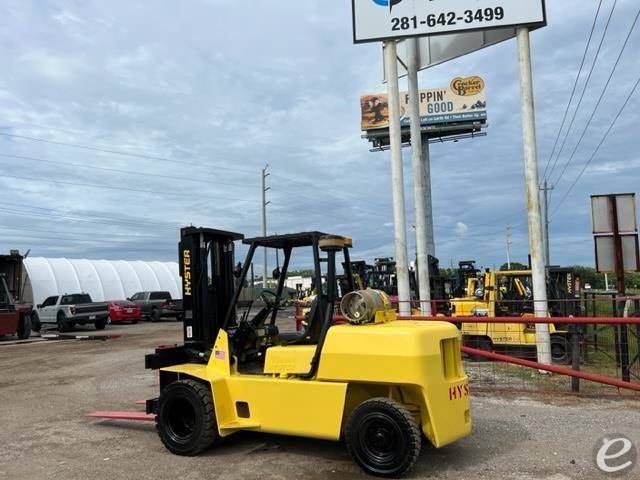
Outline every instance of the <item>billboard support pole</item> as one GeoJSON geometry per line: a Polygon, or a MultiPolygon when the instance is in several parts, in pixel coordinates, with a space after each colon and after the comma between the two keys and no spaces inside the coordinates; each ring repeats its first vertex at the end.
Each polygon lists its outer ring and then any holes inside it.
{"type": "Polygon", "coordinates": [[[427,182],[427,174],[429,149],[428,138],[423,144],[421,128],[420,103],[420,96],[418,80],[419,48],[417,38],[406,39],[407,53],[407,63],[409,99],[409,107],[412,155],[412,167],[414,191],[414,218],[416,230],[416,246],[420,309],[422,315],[431,316],[431,297],[429,271],[429,221],[431,217],[431,192],[427,182]]]}
{"type": "MultiPolygon", "coordinates": [[[[517,33],[519,73],[521,88],[521,103],[522,113],[526,192],[531,259],[535,317],[546,318],[548,314],[545,258],[541,216],[539,189],[539,173],[538,168],[532,70],[530,38],[529,29],[525,27],[518,27],[517,33]]],[[[538,363],[552,364],[549,325],[537,323],[536,328],[536,342],[538,363]]]]}
{"type": "Polygon", "coordinates": [[[395,253],[399,308],[399,313],[403,315],[411,314],[407,245],[404,183],[400,119],[401,115],[400,108],[400,99],[397,64],[397,48],[395,39],[384,42],[386,70],[388,74],[389,128],[390,135],[391,167],[394,225],[395,253]]]}
{"type": "MultiPolygon", "coordinates": [[[[622,298],[626,297],[625,275],[623,249],[618,217],[617,200],[616,194],[608,197],[613,230],[615,268],[617,292],[617,297],[622,298]]],[[[620,360],[623,381],[630,381],[629,349],[628,332],[627,325],[621,324],[619,327],[620,331],[618,336],[620,344],[616,346],[620,360]]],[[[623,316],[618,313],[622,310],[620,301],[616,303],[617,316],[623,316]]]]}

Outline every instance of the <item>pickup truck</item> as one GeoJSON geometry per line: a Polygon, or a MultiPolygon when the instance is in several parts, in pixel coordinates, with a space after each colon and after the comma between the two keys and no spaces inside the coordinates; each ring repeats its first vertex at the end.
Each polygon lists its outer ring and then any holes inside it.
{"type": "Polygon", "coordinates": [[[16,334],[20,340],[25,340],[29,338],[31,331],[31,307],[20,308],[16,306],[7,286],[4,276],[0,273],[0,336],[16,334]]]}
{"type": "Polygon", "coordinates": [[[164,318],[172,318],[178,321],[182,321],[183,315],[182,300],[176,300],[172,299],[170,292],[162,291],[148,291],[135,293],[131,298],[127,299],[140,307],[142,316],[148,318],[153,322],[157,322],[164,318]]]}
{"type": "Polygon", "coordinates": [[[38,332],[42,324],[57,324],[59,332],[63,333],[68,331],[77,325],[94,324],[97,330],[101,330],[105,328],[108,322],[108,302],[93,303],[90,295],[83,293],[77,294],[68,294],[48,297],[43,303],[38,305],[32,317],[33,330],[38,332]]]}

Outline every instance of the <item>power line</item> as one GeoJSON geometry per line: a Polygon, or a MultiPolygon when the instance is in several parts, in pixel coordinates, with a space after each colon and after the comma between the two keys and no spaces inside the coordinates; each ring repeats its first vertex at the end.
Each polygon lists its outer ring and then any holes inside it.
{"type": "Polygon", "coordinates": [[[547,177],[547,172],[555,153],[561,135],[565,125],[570,107],[573,101],[586,59],[593,36],[599,15],[602,6],[603,0],[600,0],[597,9],[585,49],[583,54],[578,73],[574,82],[570,98],[564,113],[561,125],[559,129],[554,143],[553,148],[545,167],[543,177],[546,181],[547,177]]]}
{"type": "Polygon", "coordinates": [[[0,132],[0,136],[56,145],[105,153],[116,155],[157,161],[171,163],[181,165],[189,165],[213,167],[226,170],[242,172],[251,174],[253,171],[242,169],[214,164],[208,164],[204,165],[200,162],[183,161],[145,154],[140,154],[110,149],[103,147],[63,142],[56,141],[33,137],[0,132]]]}
{"type": "Polygon", "coordinates": [[[557,212],[560,207],[566,200],[573,189],[577,184],[597,154],[616,124],[631,99],[640,85],[640,76],[631,91],[609,127],[603,137],[577,177],[558,204],[554,210],[552,217],[557,212]]]}
{"type": "MultiPolygon", "coordinates": [[[[148,190],[117,186],[79,182],[71,182],[67,181],[42,178],[18,176],[4,173],[2,175],[3,178],[10,178],[40,182],[64,185],[84,187],[104,189],[110,190],[127,191],[139,193],[147,193],[165,196],[173,196],[184,197],[184,192],[175,192],[152,190],[148,190]]],[[[251,200],[237,198],[217,196],[206,196],[210,199],[231,200],[239,202],[247,202],[251,200]]]]}
{"type": "Polygon", "coordinates": [[[611,72],[599,98],[588,120],[576,145],[573,150],[571,155],[560,174],[555,183],[554,186],[560,181],[570,165],[590,126],[606,93],[609,86],[630,39],[640,17],[640,8],[636,15],[633,23],[629,31],[611,72]]]}
{"type": "MultiPolygon", "coordinates": [[[[0,153],[0,157],[4,157],[24,160],[55,165],[62,165],[77,168],[91,169],[131,175],[141,175],[147,177],[152,177],[165,178],[173,180],[178,180],[202,183],[211,185],[213,181],[196,178],[171,175],[158,174],[154,173],[129,170],[118,169],[93,165],[72,163],[71,162],[57,161],[22,155],[6,154],[0,153]]],[[[245,186],[248,184],[220,182],[216,181],[215,184],[233,186],[245,186]]]]}
{"type": "Polygon", "coordinates": [[[593,74],[605,39],[610,25],[611,20],[617,4],[617,0],[615,0],[606,22],[602,37],[595,54],[589,73],[582,90],[580,98],[572,116],[570,124],[566,132],[560,149],[556,157],[551,169],[545,177],[545,178],[550,180],[561,156],[576,119],[587,89],[590,83],[593,74]]]}
{"type": "Polygon", "coordinates": [[[139,218],[128,218],[103,216],[93,214],[89,215],[80,213],[68,213],[60,210],[44,208],[25,204],[0,201],[0,204],[7,205],[11,207],[19,207],[42,211],[44,213],[36,212],[26,212],[23,210],[10,210],[4,207],[4,211],[8,211],[19,214],[33,214],[40,216],[64,219],[72,221],[81,221],[106,224],[111,225],[119,224],[123,226],[152,226],[164,228],[180,228],[179,224],[153,222],[139,218]]]}

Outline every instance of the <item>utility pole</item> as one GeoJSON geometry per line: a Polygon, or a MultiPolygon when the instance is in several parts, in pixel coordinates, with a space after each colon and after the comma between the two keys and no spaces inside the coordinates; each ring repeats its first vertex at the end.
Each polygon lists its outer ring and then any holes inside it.
{"type": "Polygon", "coordinates": [[[400,104],[397,62],[397,44],[395,40],[389,40],[384,42],[385,61],[388,78],[389,130],[390,134],[391,166],[392,188],[394,220],[394,230],[396,270],[398,289],[399,311],[401,315],[411,315],[409,274],[408,263],[404,183],[400,118],[400,104]]]}
{"type": "Polygon", "coordinates": [[[508,270],[511,270],[510,249],[511,242],[510,241],[510,231],[511,227],[508,225],[506,225],[505,230],[505,245],[506,249],[507,265],[508,270]]]}
{"type": "Polygon", "coordinates": [[[418,293],[421,315],[428,316],[432,315],[429,270],[429,260],[430,248],[434,250],[433,243],[430,180],[430,172],[427,176],[427,168],[429,168],[429,144],[427,138],[423,143],[421,128],[420,105],[420,96],[418,80],[419,47],[417,38],[408,38],[406,42],[408,60],[407,64],[409,95],[412,156],[412,166],[414,189],[414,211],[416,231],[416,249],[419,292],[418,293]]]}
{"type": "MultiPolygon", "coordinates": [[[[540,209],[539,186],[540,186],[537,153],[536,132],[531,54],[530,36],[528,27],[517,27],[518,60],[521,89],[521,99],[526,191],[526,202],[528,213],[528,228],[529,232],[533,290],[535,316],[539,318],[548,318],[548,311],[546,277],[546,271],[540,209]]],[[[549,324],[545,323],[536,323],[536,337],[537,357],[539,362],[545,364],[552,364],[551,358],[549,324]]]]}
{"type": "Polygon", "coordinates": [[[543,204],[544,218],[544,232],[545,254],[545,259],[547,267],[551,265],[550,253],[549,232],[550,221],[549,214],[549,192],[555,188],[548,186],[548,181],[549,180],[545,179],[543,188],[540,189],[543,191],[544,206],[543,204]]]}
{"type": "MultiPolygon", "coordinates": [[[[269,175],[267,172],[268,168],[268,163],[262,170],[262,235],[265,236],[267,235],[267,221],[266,208],[269,203],[266,199],[266,194],[270,187],[267,187],[266,182],[269,175]]],[[[267,262],[267,248],[263,246],[263,289],[267,289],[267,279],[268,275],[267,270],[268,269],[267,262]]]]}

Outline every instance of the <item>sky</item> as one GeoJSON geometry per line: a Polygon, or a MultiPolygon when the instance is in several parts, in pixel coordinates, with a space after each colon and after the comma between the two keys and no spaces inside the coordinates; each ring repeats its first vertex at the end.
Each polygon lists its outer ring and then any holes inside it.
{"type": "MultiPolygon", "coordinates": [[[[360,95],[383,92],[380,44],[353,45],[350,2],[318,0],[191,0],[187,1],[3,0],[0,8],[0,254],[14,248],[39,256],[123,260],[176,260],[180,226],[194,225],[229,230],[256,237],[261,231],[261,169],[268,164],[268,233],[317,230],[354,237],[353,259],[394,256],[389,152],[371,152],[360,131],[360,95]]],[[[474,258],[482,266],[498,266],[506,260],[504,227],[511,225],[511,259],[526,262],[529,247],[524,188],[524,169],[516,42],[510,41],[421,72],[420,88],[446,87],[455,76],[481,75],[486,81],[489,119],[488,137],[431,145],[436,253],[443,266],[474,258]]],[[[600,44],[601,48],[571,129],[551,176],[551,259],[553,264],[594,264],[588,196],[616,192],[636,192],[640,179],[640,136],[634,130],[639,121],[640,91],[633,95],[597,154],[587,163],[640,76],[640,25],[636,25],[588,129],[587,125],[639,10],[635,0],[617,0],[604,38],[603,33],[615,0],[603,0],[574,100],[565,124],[569,125],[600,44]],[[584,173],[567,196],[567,191],[584,167],[584,173]]],[[[548,26],[531,33],[540,174],[543,178],[577,76],[598,4],[598,0],[547,0],[548,26]]],[[[415,255],[410,150],[404,150],[409,256],[415,255]]],[[[565,126],[555,152],[564,143],[565,126]]]]}

